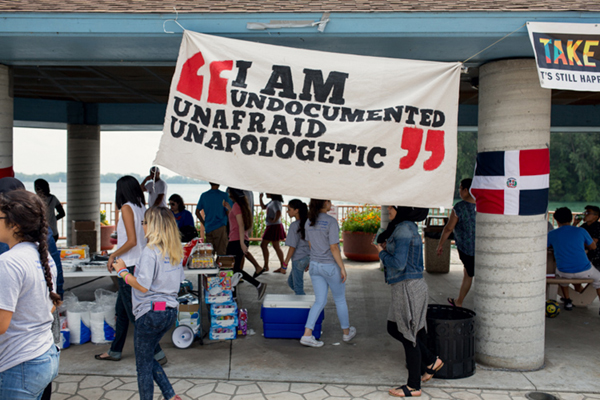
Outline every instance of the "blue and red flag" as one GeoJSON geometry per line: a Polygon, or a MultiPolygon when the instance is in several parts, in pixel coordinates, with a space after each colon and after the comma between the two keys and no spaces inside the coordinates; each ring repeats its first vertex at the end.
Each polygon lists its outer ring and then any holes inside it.
{"type": "Polygon", "coordinates": [[[549,178],[550,167],[549,158],[549,149],[540,149],[505,151],[495,151],[478,153],[474,176],[470,191],[476,202],[477,212],[494,214],[515,215],[529,215],[546,214],[548,206],[549,178]]]}

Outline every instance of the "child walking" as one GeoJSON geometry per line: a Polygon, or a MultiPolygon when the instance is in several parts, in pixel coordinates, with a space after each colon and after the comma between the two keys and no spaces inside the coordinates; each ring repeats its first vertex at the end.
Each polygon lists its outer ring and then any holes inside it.
{"type": "Polygon", "coordinates": [[[305,225],[308,218],[308,208],[306,204],[298,199],[294,199],[289,202],[287,210],[289,217],[297,219],[289,226],[286,242],[285,242],[288,247],[288,252],[284,264],[288,265],[291,258],[292,262],[292,270],[288,279],[288,284],[296,295],[305,295],[303,282],[304,276],[304,272],[308,269],[310,261],[310,247],[306,237],[305,225]]]}
{"type": "Polygon", "coordinates": [[[281,221],[283,197],[280,195],[267,193],[266,197],[272,200],[265,205],[263,201],[263,193],[260,193],[259,198],[261,208],[266,211],[266,228],[263,235],[261,243],[261,247],[264,259],[264,268],[256,274],[259,275],[263,272],[269,271],[269,254],[268,245],[271,243],[281,264],[279,269],[273,272],[285,273],[287,265],[284,262],[283,252],[280,247],[280,242],[286,239],[285,230],[281,221]]]}
{"type": "Polygon", "coordinates": [[[129,272],[123,259],[118,259],[113,265],[128,286],[132,287],[132,302],[135,325],[134,345],[136,358],[136,365],[140,400],[153,400],[154,380],[159,387],[165,399],[174,400],[182,400],[175,393],[160,363],[154,359],[154,354],[160,340],[174,324],[177,316],[177,296],[181,282],[185,279],[182,263],[183,253],[176,221],[171,211],[163,207],[152,207],[144,213],[143,227],[147,244],[142,253],[140,261],[133,274],[129,272]]]}

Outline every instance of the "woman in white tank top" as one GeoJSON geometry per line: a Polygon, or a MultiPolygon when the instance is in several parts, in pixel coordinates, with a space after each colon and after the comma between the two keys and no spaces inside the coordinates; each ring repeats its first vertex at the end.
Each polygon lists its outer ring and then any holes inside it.
{"type": "MultiPolygon", "coordinates": [[[[146,246],[146,240],[143,228],[143,218],[146,210],[144,196],[138,181],[133,176],[124,176],[117,181],[116,200],[116,206],[121,212],[117,227],[117,250],[110,255],[107,266],[109,271],[113,271],[112,264],[117,258],[122,259],[132,274],[138,264],[143,250],[146,246]]],[[[120,361],[127,334],[129,323],[135,321],[132,309],[132,300],[131,287],[119,280],[119,288],[116,306],[116,312],[117,318],[115,338],[112,343],[109,351],[94,356],[98,360],[120,361]]],[[[155,357],[162,365],[167,362],[163,351],[158,347],[155,357]]]]}

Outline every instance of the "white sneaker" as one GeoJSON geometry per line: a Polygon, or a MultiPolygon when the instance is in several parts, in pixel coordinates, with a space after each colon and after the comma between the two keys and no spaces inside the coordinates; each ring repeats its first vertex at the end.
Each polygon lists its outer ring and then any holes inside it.
{"type": "Polygon", "coordinates": [[[324,343],[325,342],[316,340],[314,336],[310,335],[312,336],[302,336],[300,343],[305,346],[312,347],[320,347],[324,345],[324,343]]]}
{"type": "Polygon", "coordinates": [[[343,340],[344,342],[348,342],[353,339],[356,335],[357,332],[355,327],[351,326],[349,329],[349,331],[348,335],[344,334],[343,335],[343,340]]]}

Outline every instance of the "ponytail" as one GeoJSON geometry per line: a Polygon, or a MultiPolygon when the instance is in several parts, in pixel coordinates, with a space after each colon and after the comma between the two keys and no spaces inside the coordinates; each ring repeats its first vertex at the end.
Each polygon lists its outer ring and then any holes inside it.
{"type": "Polygon", "coordinates": [[[45,280],[50,293],[50,298],[54,306],[57,306],[61,304],[61,300],[60,296],[54,290],[53,286],[51,270],[48,261],[49,256],[47,239],[48,233],[47,225],[41,229],[39,238],[38,239],[38,252],[40,257],[40,261],[43,269],[44,275],[45,280]]]}
{"type": "Polygon", "coordinates": [[[299,226],[298,231],[301,235],[301,239],[305,240],[305,225],[308,218],[308,208],[305,203],[298,199],[294,199],[290,201],[288,206],[297,210],[298,210],[298,214],[299,226]]]}
{"type": "Polygon", "coordinates": [[[326,200],[312,199],[311,198],[309,205],[308,215],[308,219],[310,222],[310,226],[314,226],[318,217],[320,213],[321,209],[323,209],[326,200]]]}
{"type": "Polygon", "coordinates": [[[0,209],[6,216],[5,222],[8,227],[16,226],[17,228],[14,233],[22,242],[29,242],[37,244],[38,251],[44,276],[49,292],[49,296],[53,304],[57,307],[61,302],[60,296],[54,292],[52,279],[52,275],[48,260],[49,255],[47,239],[48,233],[48,227],[46,219],[45,205],[38,196],[23,189],[17,189],[0,195],[0,209]]]}

